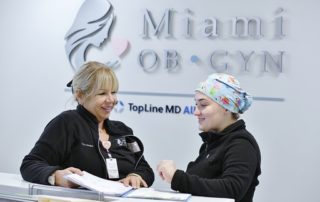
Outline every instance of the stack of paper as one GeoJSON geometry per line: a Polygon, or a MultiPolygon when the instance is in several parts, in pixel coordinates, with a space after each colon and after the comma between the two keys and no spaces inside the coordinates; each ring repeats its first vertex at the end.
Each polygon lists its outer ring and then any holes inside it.
{"type": "Polygon", "coordinates": [[[135,190],[134,190],[125,195],[124,197],[135,198],[143,198],[154,199],[163,200],[180,201],[184,201],[191,197],[191,194],[187,194],[175,192],[167,192],[154,190],[153,188],[140,188],[135,190]]]}
{"type": "Polygon", "coordinates": [[[191,194],[187,194],[175,192],[171,192],[159,191],[155,190],[152,188],[144,188],[134,189],[130,186],[126,187],[121,183],[117,181],[113,181],[100,178],[93,175],[87,172],[83,171],[83,175],[81,176],[77,174],[70,174],[65,176],[66,179],[71,181],[81,186],[89,189],[95,191],[103,193],[110,196],[118,196],[132,198],[158,199],[159,200],[182,201],[184,201],[191,197],[191,194]]]}
{"type": "Polygon", "coordinates": [[[85,171],[83,171],[83,175],[81,176],[77,174],[70,174],[65,176],[66,179],[70,181],[81,186],[95,191],[104,193],[106,195],[117,196],[121,196],[131,190],[132,188],[131,186],[125,187],[122,183],[105,179],[100,178],[93,175],[85,171]]]}

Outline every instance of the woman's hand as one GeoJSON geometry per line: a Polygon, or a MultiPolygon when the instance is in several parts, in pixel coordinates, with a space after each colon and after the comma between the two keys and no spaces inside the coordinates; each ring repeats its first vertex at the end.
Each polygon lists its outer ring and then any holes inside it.
{"type": "Polygon", "coordinates": [[[80,169],[72,167],[69,167],[63,170],[57,170],[54,172],[55,180],[55,185],[58,186],[66,187],[71,188],[79,187],[79,185],[73,183],[64,178],[64,176],[70,174],[75,173],[73,174],[83,175],[82,171],[80,169]]]}
{"type": "Polygon", "coordinates": [[[125,186],[129,186],[130,185],[135,189],[142,187],[148,187],[147,183],[144,181],[140,175],[133,173],[128,174],[125,178],[124,178],[119,181],[122,182],[125,186]]]}
{"type": "Polygon", "coordinates": [[[163,180],[169,183],[171,183],[173,176],[176,171],[176,167],[174,162],[171,160],[161,160],[157,166],[157,169],[158,173],[163,180]]]}

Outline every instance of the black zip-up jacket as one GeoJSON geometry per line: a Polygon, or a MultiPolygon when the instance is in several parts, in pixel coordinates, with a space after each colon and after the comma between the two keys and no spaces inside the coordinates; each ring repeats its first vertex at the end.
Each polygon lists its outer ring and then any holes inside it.
{"type": "MultiPolygon", "coordinates": [[[[23,179],[30,182],[44,184],[48,184],[48,178],[55,170],[64,169],[71,166],[88,172],[102,178],[109,179],[108,177],[105,158],[108,158],[107,152],[99,142],[98,123],[94,115],[93,115],[82,106],[78,105],[76,110],[71,110],[63,112],[48,123],[39,139],[29,154],[24,157],[20,169],[23,179]]],[[[125,178],[127,174],[132,173],[139,174],[146,182],[150,187],[154,180],[154,175],[153,171],[143,156],[143,146],[140,140],[134,136],[131,128],[127,127],[124,123],[107,119],[104,123],[105,128],[110,136],[111,146],[109,150],[113,158],[117,159],[119,174],[119,179],[125,178]],[[134,147],[134,152],[131,145],[139,145],[134,147]]]]}
{"type": "Polygon", "coordinates": [[[259,184],[258,177],[261,173],[261,169],[260,167],[261,161],[260,150],[253,136],[246,130],[244,120],[240,120],[225,128],[221,133],[204,132],[199,134],[204,142],[200,149],[199,157],[195,161],[188,163],[187,171],[177,170],[174,175],[171,184],[171,188],[178,191],[200,196],[218,197],[227,198],[233,198],[237,202],[251,202],[253,198],[255,187],[259,184]]]}

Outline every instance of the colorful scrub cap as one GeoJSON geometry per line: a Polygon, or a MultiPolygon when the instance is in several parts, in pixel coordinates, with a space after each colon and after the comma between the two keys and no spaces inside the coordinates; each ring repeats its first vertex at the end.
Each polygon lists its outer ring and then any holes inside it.
{"type": "Polygon", "coordinates": [[[234,113],[241,113],[241,114],[249,108],[252,102],[252,96],[251,96],[241,89],[239,81],[232,76],[227,74],[220,73],[216,73],[210,75],[205,81],[200,83],[196,90],[208,96],[214,101],[219,104],[224,108],[234,113]]]}

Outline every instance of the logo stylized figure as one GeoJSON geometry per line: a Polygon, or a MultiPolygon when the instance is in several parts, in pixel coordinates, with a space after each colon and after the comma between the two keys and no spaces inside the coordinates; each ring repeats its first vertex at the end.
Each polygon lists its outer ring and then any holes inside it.
{"type": "Polygon", "coordinates": [[[100,47],[106,39],[108,39],[114,20],[114,15],[112,5],[106,0],[85,0],[80,9],[71,27],[67,33],[65,37],[66,43],[65,48],[66,52],[69,62],[74,70],[77,70],[86,60],[86,54],[90,46],[100,47]]]}

